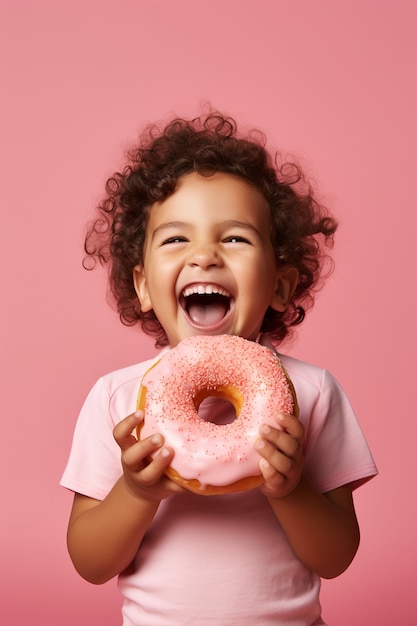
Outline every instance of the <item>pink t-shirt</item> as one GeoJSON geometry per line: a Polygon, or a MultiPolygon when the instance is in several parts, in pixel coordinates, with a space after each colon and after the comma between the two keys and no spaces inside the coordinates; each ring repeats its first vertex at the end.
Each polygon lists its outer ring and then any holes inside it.
{"type": "MultiPolygon", "coordinates": [[[[172,496],[162,502],[130,569],[119,577],[119,586],[123,597],[123,626],[260,626],[267,625],[310,626],[323,624],[319,599],[320,579],[297,559],[267,501],[259,490],[232,495],[206,497],[188,493],[172,496]]],[[[319,491],[324,493],[348,483],[356,487],[375,475],[377,470],[351,406],[339,384],[328,372],[287,356],[280,356],[296,388],[301,420],[305,426],[305,473],[319,491]]],[[[64,487],[96,499],[103,499],[121,476],[120,451],[111,433],[117,423],[135,410],[140,379],[153,361],[148,361],[112,373],[100,379],[88,395],[77,422],[70,457],[61,482],[64,487]]]]}

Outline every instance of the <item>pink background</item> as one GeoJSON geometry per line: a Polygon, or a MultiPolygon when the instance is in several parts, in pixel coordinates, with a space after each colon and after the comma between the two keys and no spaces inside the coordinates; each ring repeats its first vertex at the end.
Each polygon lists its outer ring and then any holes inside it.
{"type": "Polygon", "coordinates": [[[194,114],[205,101],[267,131],[272,144],[299,156],[341,222],[335,250],[336,270],[290,350],[294,355],[329,368],[342,383],[351,398],[380,469],[380,476],[357,492],[356,502],[362,530],[362,545],[353,566],[339,579],[323,583],[324,616],[332,626],[413,626],[417,625],[416,593],[416,281],[416,2],[403,0],[360,1],[306,0],[119,0],[85,1],[1,0],[1,52],[1,332],[1,597],[0,622],[6,626],[118,624],[120,600],[114,581],[102,587],[93,587],[77,577],[66,553],[65,532],[72,497],[58,485],[68,452],[75,420],[85,394],[99,375],[153,354],[152,342],[137,332],[123,327],[105,301],[104,273],[87,273],[81,268],[83,227],[102,191],[104,180],[120,163],[124,150],[145,122],[168,117],[171,113],[194,114]]]}

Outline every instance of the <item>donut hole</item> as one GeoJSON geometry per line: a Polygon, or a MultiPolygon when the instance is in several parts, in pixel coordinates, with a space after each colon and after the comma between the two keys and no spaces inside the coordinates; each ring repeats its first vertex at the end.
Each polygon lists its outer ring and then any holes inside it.
{"type": "Polygon", "coordinates": [[[199,417],[205,421],[207,421],[217,425],[223,425],[233,423],[237,417],[235,408],[231,402],[214,396],[208,397],[202,401],[197,411],[199,417]]]}
{"type": "Polygon", "coordinates": [[[199,417],[204,420],[217,425],[225,425],[234,422],[240,413],[243,402],[243,397],[237,389],[233,388],[218,388],[214,390],[207,389],[199,391],[194,398],[195,407],[199,417]]]}

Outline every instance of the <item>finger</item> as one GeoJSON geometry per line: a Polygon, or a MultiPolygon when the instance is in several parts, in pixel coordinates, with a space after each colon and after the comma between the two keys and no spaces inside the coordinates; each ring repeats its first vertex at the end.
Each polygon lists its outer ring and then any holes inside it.
{"type": "Polygon", "coordinates": [[[285,454],[274,445],[262,438],[261,438],[256,441],[255,447],[263,458],[261,462],[264,461],[262,464],[263,469],[272,472],[278,472],[284,476],[289,475],[295,466],[295,459],[285,454]]]}
{"type": "Polygon", "coordinates": [[[293,415],[281,413],[276,414],[277,428],[285,431],[301,443],[304,437],[304,426],[298,418],[293,415]]]}
{"type": "Polygon", "coordinates": [[[163,447],[146,467],[144,467],[140,473],[140,482],[146,486],[150,486],[158,482],[165,471],[170,464],[174,454],[173,450],[171,448],[163,447]]]}
{"type": "Polygon", "coordinates": [[[297,468],[296,464],[281,454],[280,459],[282,463],[276,467],[265,458],[261,458],[259,465],[261,473],[264,479],[264,483],[261,487],[261,491],[268,497],[272,498],[285,496],[295,489],[301,478],[301,468],[297,468]],[[285,463],[289,463],[288,467],[289,471],[285,471],[285,463]]]}
{"type": "Polygon", "coordinates": [[[268,473],[264,477],[264,482],[260,489],[265,496],[269,498],[279,498],[286,495],[292,491],[291,486],[286,478],[276,473],[272,476],[268,476],[268,473]]]}
{"type": "Polygon", "coordinates": [[[143,411],[137,411],[120,421],[113,430],[113,436],[122,451],[126,450],[134,444],[136,443],[137,439],[132,433],[143,420],[143,411]]]}
{"type": "Polygon", "coordinates": [[[262,458],[259,464],[260,470],[266,484],[273,488],[278,487],[282,485],[286,482],[286,477],[275,469],[265,458],[262,458]]]}
{"type": "Polygon", "coordinates": [[[292,458],[297,456],[301,449],[301,442],[285,431],[281,431],[273,428],[266,424],[265,424],[260,427],[260,433],[262,440],[269,443],[271,447],[281,452],[285,455],[292,458]]]}
{"type": "Polygon", "coordinates": [[[148,459],[163,445],[164,440],[161,434],[156,433],[156,434],[139,441],[132,437],[134,439],[134,443],[122,451],[122,464],[128,469],[133,472],[139,471],[149,464],[150,460],[148,459]]]}

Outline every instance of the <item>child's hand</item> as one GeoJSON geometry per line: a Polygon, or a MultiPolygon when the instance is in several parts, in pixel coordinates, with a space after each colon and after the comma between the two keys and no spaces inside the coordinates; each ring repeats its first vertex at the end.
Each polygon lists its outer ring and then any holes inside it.
{"type": "Polygon", "coordinates": [[[143,440],[138,441],[132,433],[143,419],[143,412],[137,412],[122,420],[115,428],[113,432],[115,440],[121,449],[121,459],[125,481],[127,486],[134,495],[147,500],[158,501],[174,493],[182,492],[183,488],[172,481],[164,474],[165,469],[169,466],[174,454],[171,448],[163,447],[163,435],[156,434],[143,440]],[[150,459],[150,454],[160,450],[154,459],[150,459]]]}
{"type": "Polygon", "coordinates": [[[304,429],[303,425],[294,415],[278,414],[277,419],[277,429],[264,424],[260,428],[260,436],[255,445],[262,458],[260,462],[260,469],[264,478],[265,482],[260,489],[268,498],[278,498],[288,495],[298,486],[301,478],[303,466],[303,449],[304,429]]]}

